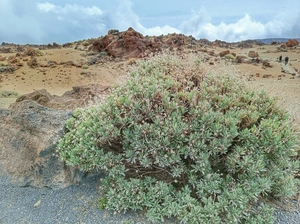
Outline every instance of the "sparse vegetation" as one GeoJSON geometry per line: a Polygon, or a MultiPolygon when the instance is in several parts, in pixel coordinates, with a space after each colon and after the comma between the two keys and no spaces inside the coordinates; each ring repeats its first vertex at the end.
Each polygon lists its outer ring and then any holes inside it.
{"type": "Polygon", "coordinates": [[[0,98],[18,98],[20,95],[18,92],[14,91],[2,90],[4,91],[0,91],[0,98]]]}
{"type": "Polygon", "coordinates": [[[107,202],[107,199],[104,197],[103,197],[99,199],[98,207],[100,210],[104,209],[107,202]]]}
{"type": "Polygon", "coordinates": [[[0,73],[14,73],[14,72],[16,69],[16,67],[11,65],[7,65],[3,66],[0,65],[0,73]]]}
{"type": "Polygon", "coordinates": [[[88,69],[90,67],[86,64],[84,64],[83,66],[82,64],[82,69],[88,69]]]}
{"type": "Polygon", "coordinates": [[[105,51],[102,51],[98,54],[100,54],[100,56],[104,57],[108,55],[109,54],[105,51]]]}
{"type": "Polygon", "coordinates": [[[60,156],[68,165],[77,166],[83,170],[99,169],[107,174],[101,189],[104,196],[99,202],[99,207],[120,211],[145,209],[150,221],[163,221],[165,217],[177,217],[182,223],[273,223],[273,209],[266,204],[258,203],[261,199],[269,197],[289,197],[296,193],[298,180],[293,177],[299,166],[297,157],[299,139],[291,123],[289,115],[282,109],[277,106],[275,99],[270,97],[264,92],[254,92],[246,88],[243,80],[230,75],[209,73],[202,67],[199,59],[191,61],[179,60],[177,57],[165,54],[154,57],[147,61],[141,61],[132,73],[129,81],[125,84],[115,88],[105,102],[99,106],[76,110],[66,124],[67,132],[59,142],[60,156]],[[189,62],[193,65],[185,67],[189,62]]]}

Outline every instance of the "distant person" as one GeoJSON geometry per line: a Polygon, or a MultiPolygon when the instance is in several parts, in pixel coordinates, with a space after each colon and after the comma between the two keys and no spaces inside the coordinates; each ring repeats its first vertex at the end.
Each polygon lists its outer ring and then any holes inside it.
{"type": "Polygon", "coordinates": [[[289,57],[287,55],[285,58],[285,65],[287,65],[289,60],[289,57]]]}
{"type": "Polygon", "coordinates": [[[282,62],[282,55],[280,55],[279,58],[279,62],[282,62]]]}

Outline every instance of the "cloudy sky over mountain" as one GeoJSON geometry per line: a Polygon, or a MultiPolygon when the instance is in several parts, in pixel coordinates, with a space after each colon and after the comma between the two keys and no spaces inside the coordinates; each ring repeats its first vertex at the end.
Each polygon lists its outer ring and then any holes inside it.
{"type": "Polygon", "coordinates": [[[182,33],[188,35],[193,35],[196,39],[205,38],[212,40],[218,39],[231,42],[249,39],[279,37],[291,38],[300,37],[300,0],[251,0],[226,0],[139,0],[23,0],[0,0],[0,42],[10,42],[21,44],[32,43],[63,43],[105,35],[109,29],[127,30],[129,26],[145,35],[156,35],[172,33],[182,33]]]}

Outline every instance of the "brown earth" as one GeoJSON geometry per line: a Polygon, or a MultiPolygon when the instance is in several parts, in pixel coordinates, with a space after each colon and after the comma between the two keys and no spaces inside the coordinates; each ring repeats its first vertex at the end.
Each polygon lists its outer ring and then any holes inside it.
{"type": "MultiPolygon", "coordinates": [[[[300,45],[289,48],[284,44],[265,45],[251,41],[233,44],[220,41],[210,42],[204,39],[198,41],[193,38],[174,34],[157,37],[144,37],[131,28],[124,32],[110,31],[107,36],[102,38],[74,42],[61,46],[56,44],[46,46],[0,46],[0,67],[10,66],[15,70],[12,72],[8,70],[0,73],[0,93],[4,91],[15,91],[21,94],[27,94],[38,90],[45,89],[51,94],[60,96],[67,91],[72,91],[72,87],[80,85],[97,84],[105,86],[111,86],[119,83],[126,78],[131,66],[141,57],[147,58],[149,52],[154,52],[149,48],[162,49],[176,50],[180,54],[193,54],[206,59],[207,66],[214,65],[216,61],[225,60],[229,54],[234,63],[227,59],[228,66],[232,66],[241,74],[248,78],[249,88],[264,89],[272,95],[278,96],[282,105],[287,108],[300,124],[300,80],[299,76],[300,64],[300,45]],[[122,52],[123,49],[130,51],[137,45],[144,46],[138,52],[138,57],[131,52],[122,52]],[[109,53],[118,51],[118,55],[126,55],[122,59],[109,53]],[[284,61],[285,56],[289,56],[289,63],[285,66],[284,61]],[[277,60],[282,54],[283,62],[277,60]],[[134,55],[131,59],[127,56],[134,55]],[[138,43],[133,43],[135,39],[138,43]],[[103,45],[98,46],[99,42],[103,45]]],[[[0,108],[6,108],[17,99],[15,98],[0,98],[0,108]]]]}

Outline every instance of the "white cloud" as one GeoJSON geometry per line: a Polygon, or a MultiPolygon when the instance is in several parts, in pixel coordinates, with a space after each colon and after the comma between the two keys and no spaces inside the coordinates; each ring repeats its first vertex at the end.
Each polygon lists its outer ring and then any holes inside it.
{"type": "Polygon", "coordinates": [[[120,31],[126,30],[130,27],[132,27],[143,34],[144,35],[157,35],[173,33],[180,33],[180,30],[176,28],[172,27],[168,25],[162,26],[156,26],[148,28],[145,27],[141,24],[140,19],[137,15],[132,9],[133,5],[131,1],[127,0],[122,0],[124,1],[119,1],[119,5],[113,19],[114,23],[113,24],[116,28],[117,29],[122,30],[120,31]]]}
{"type": "Polygon", "coordinates": [[[46,3],[37,3],[37,7],[38,11],[47,13],[52,12],[58,14],[61,18],[63,14],[65,16],[70,16],[70,14],[84,16],[102,16],[103,14],[102,10],[99,8],[95,6],[89,7],[85,7],[74,4],[73,5],[67,4],[63,7],[61,6],[57,6],[48,2],[44,2],[46,3]]]}
{"type": "Polygon", "coordinates": [[[299,21],[299,16],[295,15],[297,14],[291,15],[289,12],[281,13],[273,18],[270,18],[270,21],[263,23],[253,20],[250,15],[246,14],[241,18],[235,22],[227,24],[223,22],[217,25],[212,24],[210,21],[210,17],[207,11],[203,8],[197,13],[193,12],[190,18],[185,21],[183,21],[180,27],[182,32],[189,35],[192,35],[196,38],[206,38],[210,40],[216,40],[216,39],[234,42],[249,39],[254,39],[274,37],[283,37],[300,36],[300,31],[292,28],[297,26],[297,21],[299,21]]]}
{"type": "MultiPolygon", "coordinates": [[[[182,33],[186,35],[193,35],[196,39],[205,38],[212,40],[238,41],[247,39],[277,37],[300,37],[300,8],[298,9],[281,10],[276,8],[272,8],[272,12],[267,15],[260,16],[258,12],[245,12],[244,16],[240,16],[240,5],[234,8],[238,14],[233,14],[230,19],[226,21],[228,13],[223,15],[218,14],[214,11],[208,11],[203,7],[198,11],[193,11],[190,16],[181,7],[179,3],[162,15],[162,11],[157,14],[156,12],[146,11],[140,8],[141,5],[145,6],[148,3],[142,3],[137,0],[111,0],[111,2],[106,1],[92,0],[87,1],[73,0],[74,4],[64,4],[58,0],[34,1],[4,0],[0,0],[0,41],[20,43],[49,43],[53,42],[62,43],[105,35],[109,29],[116,29],[123,31],[131,27],[144,35],[157,35],[175,33],[182,33]],[[139,16],[147,20],[147,27],[141,21],[139,16]],[[216,19],[212,15],[218,15],[218,21],[225,21],[216,23],[216,19]],[[138,8],[132,3],[136,2],[138,8]],[[93,1],[94,5],[87,5],[92,3],[93,1]],[[158,18],[154,15],[160,15],[158,18]],[[276,16],[276,11],[279,12],[276,16]]],[[[157,6],[149,5],[149,11],[157,6]]]]}
{"type": "Polygon", "coordinates": [[[133,6],[132,2],[128,0],[121,0],[123,1],[119,1],[119,6],[118,6],[116,11],[114,14],[112,19],[114,28],[118,29],[121,31],[127,30],[130,27],[134,28],[136,31],[140,32],[144,35],[157,35],[173,33],[180,33],[180,30],[167,25],[163,26],[157,26],[149,28],[144,27],[141,23],[139,18],[132,8],[133,6]]]}
{"type": "Polygon", "coordinates": [[[47,2],[45,3],[37,3],[37,9],[42,12],[46,12],[55,11],[55,10],[57,7],[53,4],[47,2]]]}
{"type": "Polygon", "coordinates": [[[145,28],[144,34],[146,35],[153,36],[157,36],[163,34],[181,33],[180,30],[177,29],[169,26],[167,24],[166,26],[160,27],[158,26],[146,29],[145,28]]]}
{"type": "Polygon", "coordinates": [[[42,3],[36,3],[36,10],[40,13],[44,23],[52,24],[44,28],[45,33],[49,33],[49,37],[55,41],[60,43],[100,36],[105,32],[107,32],[107,28],[103,23],[110,23],[109,19],[107,19],[107,15],[97,6],[93,6],[89,7],[76,4],[67,4],[62,6],[53,4],[48,2],[42,3]]]}
{"type": "Polygon", "coordinates": [[[145,30],[144,26],[140,23],[140,19],[132,9],[133,4],[131,1],[127,0],[120,0],[117,8],[115,13],[113,14],[111,18],[113,22],[112,25],[117,29],[122,30],[120,31],[126,30],[130,27],[134,28],[135,29],[140,32],[142,32],[145,30]]]}

